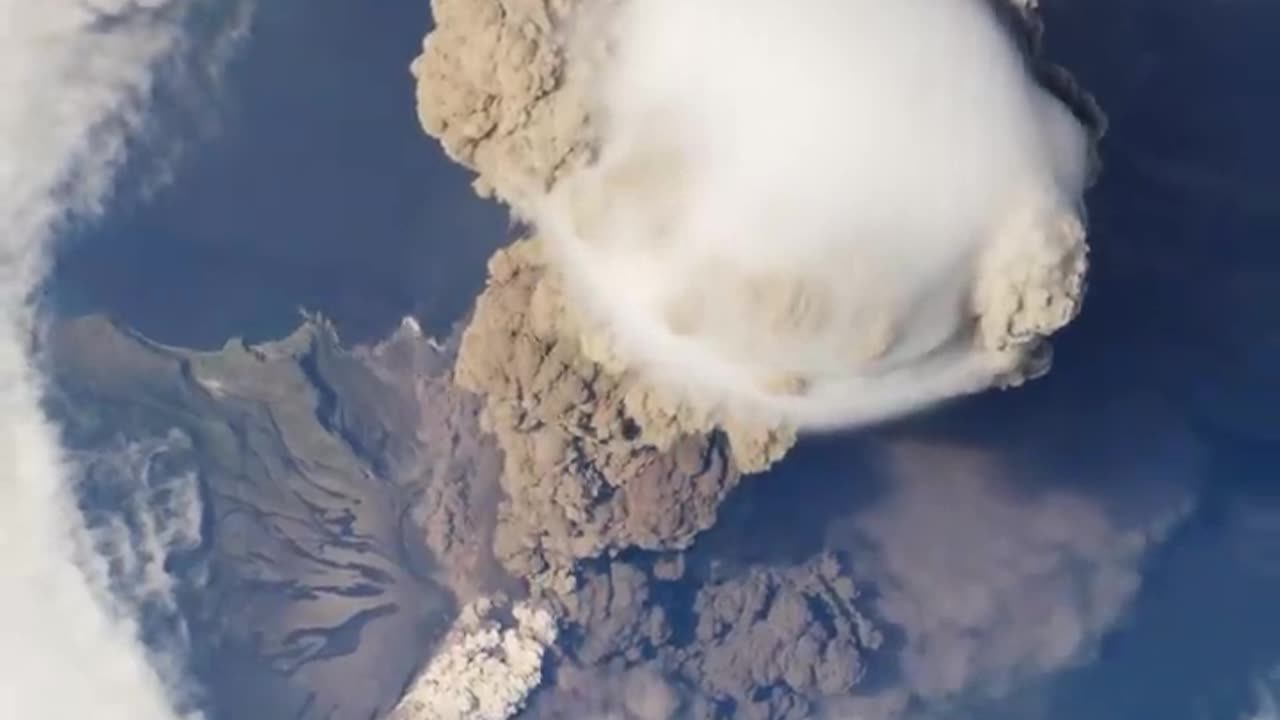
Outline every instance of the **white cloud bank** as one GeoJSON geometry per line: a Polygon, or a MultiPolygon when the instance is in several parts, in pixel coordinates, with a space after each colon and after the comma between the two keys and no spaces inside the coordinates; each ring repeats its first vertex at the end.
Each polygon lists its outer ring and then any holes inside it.
{"type": "Polygon", "coordinates": [[[1015,40],[985,0],[648,0],[600,4],[609,14],[587,22],[570,55],[572,72],[585,75],[602,137],[598,161],[565,177],[530,213],[550,242],[575,298],[611,354],[696,405],[817,428],[857,424],[894,416],[945,398],[1036,375],[1048,367],[1045,337],[1075,317],[1082,292],[1086,252],[1080,199],[1087,173],[1089,137],[1064,104],[1037,85],[1015,40]]]}
{"type": "Polygon", "coordinates": [[[0,717],[27,720],[153,720],[175,717],[168,694],[137,639],[136,626],[119,607],[108,607],[105,589],[91,587],[76,561],[88,562],[81,539],[81,525],[68,484],[69,473],[56,430],[40,409],[41,381],[30,352],[36,321],[32,298],[43,277],[50,243],[65,219],[96,213],[102,207],[154,82],[156,64],[180,45],[179,20],[184,4],[167,0],[0,0],[0,568],[0,717]]]}

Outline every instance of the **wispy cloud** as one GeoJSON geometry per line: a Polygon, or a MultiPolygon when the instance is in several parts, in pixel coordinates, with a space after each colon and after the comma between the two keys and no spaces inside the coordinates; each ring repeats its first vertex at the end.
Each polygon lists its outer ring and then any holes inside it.
{"type": "Polygon", "coordinates": [[[174,698],[180,708],[190,707],[200,700],[200,689],[185,680],[190,644],[189,631],[178,601],[180,583],[190,588],[203,583],[205,568],[199,567],[175,574],[169,564],[172,559],[199,549],[202,544],[203,503],[198,476],[188,461],[193,445],[188,435],[174,429],[166,435],[133,442],[118,438],[104,448],[69,455],[82,476],[77,487],[81,495],[96,498],[92,505],[81,504],[86,525],[84,535],[99,560],[89,581],[96,587],[108,587],[112,597],[139,618],[149,657],[165,684],[177,691],[174,698]]]}
{"type": "Polygon", "coordinates": [[[1241,720],[1275,720],[1280,719],[1280,666],[1255,683],[1255,694],[1256,711],[1241,720]]]}
{"type": "Polygon", "coordinates": [[[186,4],[171,0],[0,0],[0,239],[0,563],[4,568],[0,599],[0,717],[30,720],[147,720],[175,717],[167,688],[147,659],[128,611],[110,602],[105,588],[92,586],[83,565],[95,561],[84,545],[82,525],[68,484],[69,470],[56,429],[40,409],[41,380],[32,351],[37,319],[33,299],[44,275],[50,243],[66,221],[101,212],[131,139],[142,124],[144,107],[155,88],[159,63],[180,49],[186,4]]]}

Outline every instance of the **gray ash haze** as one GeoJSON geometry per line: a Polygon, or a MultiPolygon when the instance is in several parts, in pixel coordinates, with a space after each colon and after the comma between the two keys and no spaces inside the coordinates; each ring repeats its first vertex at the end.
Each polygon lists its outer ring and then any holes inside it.
{"type": "Polygon", "coordinates": [[[428,0],[190,3],[49,0],[3,8],[0,74],[13,91],[0,106],[0,213],[9,227],[0,256],[0,546],[8,573],[0,588],[0,716],[41,720],[368,720],[1273,720],[1280,697],[1280,511],[1276,403],[1276,135],[1280,103],[1268,89],[1279,11],[1264,1],[1134,0],[798,0],[428,0]]]}

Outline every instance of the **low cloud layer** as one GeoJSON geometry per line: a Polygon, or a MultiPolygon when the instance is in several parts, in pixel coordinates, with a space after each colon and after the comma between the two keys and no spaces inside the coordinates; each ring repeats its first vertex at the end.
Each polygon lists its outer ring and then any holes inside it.
{"type": "Polygon", "coordinates": [[[0,85],[6,89],[0,104],[0,321],[0,497],[0,562],[5,568],[0,617],[0,716],[47,720],[93,717],[105,720],[152,720],[176,717],[167,689],[141,646],[131,609],[113,600],[108,588],[87,581],[112,574],[100,567],[82,528],[69,485],[71,470],[59,444],[58,432],[40,409],[42,382],[32,351],[38,322],[32,296],[39,290],[53,239],[68,222],[101,211],[129,142],[142,123],[142,109],[157,85],[157,64],[180,48],[185,5],[161,0],[0,0],[0,85]]]}
{"type": "Polygon", "coordinates": [[[110,590],[111,596],[139,621],[149,656],[166,685],[179,691],[174,700],[179,708],[192,708],[199,699],[195,693],[186,693],[186,659],[190,649],[189,629],[177,602],[180,580],[170,571],[170,561],[198,550],[203,542],[203,504],[197,472],[174,460],[192,449],[191,437],[175,429],[162,437],[130,443],[117,439],[101,450],[70,453],[69,459],[82,476],[75,489],[82,498],[81,507],[86,525],[83,536],[100,562],[91,581],[110,590]]]}
{"type": "Polygon", "coordinates": [[[1063,102],[1038,85],[1015,36],[985,0],[879,2],[874,0],[655,1],[590,4],[574,19],[579,31],[568,47],[568,75],[584,89],[599,158],[567,173],[545,197],[531,200],[533,222],[545,237],[598,359],[637,370],[681,401],[725,418],[750,417],[807,428],[859,424],[892,417],[949,397],[1038,375],[1048,367],[1044,338],[1074,318],[1081,298],[1086,253],[1080,197],[1088,175],[1088,133],[1063,102]]]}

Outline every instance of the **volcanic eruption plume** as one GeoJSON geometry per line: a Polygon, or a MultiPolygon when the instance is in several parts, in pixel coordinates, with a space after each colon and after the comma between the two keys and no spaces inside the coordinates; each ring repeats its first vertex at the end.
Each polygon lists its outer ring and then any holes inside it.
{"type": "MultiPolygon", "coordinates": [[[[528,585],[530,601],[549,610],[566,636],[583,639],[548,653],[559,668],[622,673],[590,689],[565,671],[532,711],[534,717],[578,717],[603,694],[609,706],[634,673],[670,678],[702,711],[729,697],[763,717],[781,717],[857,686],[876,655],[889,654],[848,569],[833,556],[787,570],[755,565],[721,578],[714,542],[705,540],[743,476],[774,466],[796,443],[796,432],[873,423],[990,386],[1015,384],[1048,370],[1050,336],[1079,311],[1087,262],[1081,194],[1091,177],[1097,118],[1073,89],[1046,86],[1051,70],[1039,55],[1029,2],[972,0],[433,0],[434,26],[413,66],[421,124],[455,161],[477,173],[476,190],[506,202],[530,233],[491,258],[488,283],[459,339],[453,382],[482,399],[481,424],[502,452],[501,491],[493,542],[497,563],[528,585]],[[821,626],[810,639],[822,662],[762,650],[821,626]],[[687,646],[671,647],[668,617],[696,616],[704,634],[687,646]],[[702,585],[689,608],[662,607],[662,589],[676,584],[702,585]],[[757,623],[731,623],[735,607],[768,607],[773,598],[787,598],[757,623]],[[657,554],[652,571],[621,553],[657,554]],[[844,617],[833,630],[814,617],[844,617]]],[[[499,715],[518,712],[528,695],[504,692],[499,715]]],[[[912,693],[869,694],[858,698],[904,702],[912,693]]],[[[479,667],[497,656],[485,650],[464,667],[479,667]]]]}

